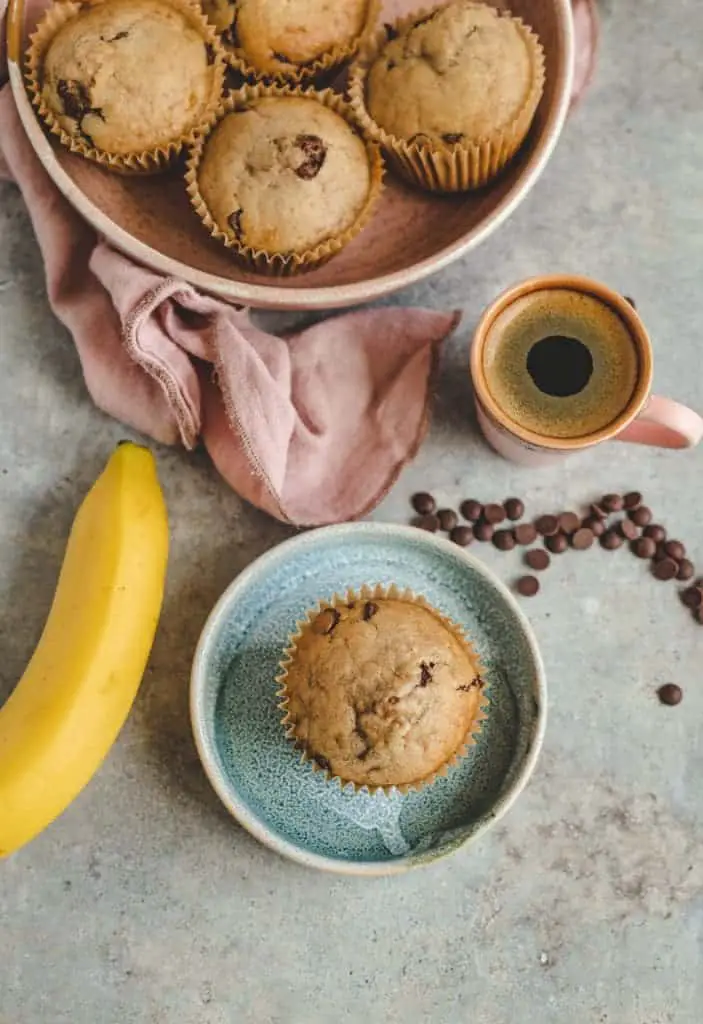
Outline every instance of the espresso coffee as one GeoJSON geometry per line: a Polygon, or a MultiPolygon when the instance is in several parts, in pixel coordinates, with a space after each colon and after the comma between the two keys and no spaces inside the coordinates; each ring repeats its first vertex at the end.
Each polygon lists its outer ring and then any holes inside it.
{"type": "Polygon", "coordinates": [[[639,377],[639,362],[637,348],[625,323],[609,305],[588,294],[572,290],[555,288],[538,291],[522,296],[501,312],[488,330],[483,355],[486,384],[495,402],[506,417],[526,430],[553,438],[580,438],[603,429],[616,420],[631,401],[639,377]]]}

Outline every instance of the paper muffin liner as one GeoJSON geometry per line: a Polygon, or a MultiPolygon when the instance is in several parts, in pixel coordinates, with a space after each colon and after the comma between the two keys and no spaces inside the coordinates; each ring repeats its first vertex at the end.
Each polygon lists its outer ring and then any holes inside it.
{"type": "Polygon", "coordinates": [[[32,104],[51,134],[55,135],[67,149],[114,172],[131,175],[157,174],[163,171],[173,164],[185,148],[193,144],[200,133],[206,130],[215,118],[221,101],[226,67],[226,58],[217,34],[206,20],[199,7],[189,0],[161,0],[159,1],[182,12],[193,26],[202,34],[203,42],[213,49],[213,79],[211,96],[206,115],[189,132],[165,145],[126,154],[113,154],[89,144],[85,139],[71,135],[62,126],[53,111],[46,106],[42,97],[43,61],[50,43],[60,29],[89,5],[96,7],[111,0],[61,0],[48,8],[30,39],[30,46],[27,52],[25,73],[28,90],[32,104]]]}
{"type": "Polygon", "coordinates": [[[271,72],[263,72],[249,63],[243,50],[227,41],[225,32],[220,36],[225,54],[230,67],[247,81],[254,84],[260,83],[274,85],[327,85],[339,72],[341,68],[351,60],[374,31],[378,18],[380,7],[380,0],[369,0],[364,24],[359,34],[347,44],[336,46],[326,53],[304,65],[291,65],[290,70],[281,69],[271,72]]]}
{"type": "Polygon", "coordinates": [[[340,96],[329,89],[317,91],[296,86],[260,85],[246,85],[228,95],[219,108],[215,122],[191,146],[187,162],[185,179],[187,191],[193,208],[212,237],[229,249],[252,269],[260,273],[272,276],[287,276],[319,267],[338,253],[359,234],[369,221],[374,207],[383,189],[384,164],[378,145],[363,136],[347,102],[340,96]],[[219,123],[227,114],[250,105],[257,100],[272,97],[299,97],[320,102],[342,116],[365,141],[370,170],[370,188],[365,204],[353,225],[341,233],[323,241],[316,246],[302,253],[277,253],[242,244],[233,232],[223,230],[215,221],[199,188],[198,170],[208,139],[219,123]]]}
{"type": "Polygon", "coordinates": [[[350,105],[368,137],[379,143],[394,170],[407,180],[425,190],[450,193],[466,191],[484,186],[500,172],[521,146],[529,130],[543,91],[545,79],[545,62],[544,51],[536,34],[519,18],[509,15],[517,26],[533,55],[534,76],[531,90],[523,108],[510,125],[502,131],[464,143],[440,145],[428,140],[409,142],[384,130],[371,116],[366,105],[366,85],[370,68],[389,40],[389,29],[402,35],[424,18],[430,16],[436,8],[417,10],[411,15],[384,27],[365,43],[351,69],[349,91],[350,105]]]}
{"type": "Polygon", "coordinates": [[[422,789],[444,775],[464,757],[475,743],[487,716],[486,709],[490,702],[485,690],[485,673],[475,650],[460,627],[452,620],[441,613],[422,596],[409,589],[378,584],[374,586],[365,585],[360,590],[350,589],[343,595],[335,594],[330,601],[321,601],[296,623],[296,628],[289,638],[276,676],[278,707],[283,716],[282,722],[287,736],[301,753],[301,762],[310,764],[313,771],[322,774],[327,781],[334,782],[342,788],[352,787],[354,792],[408,793],[422,789]],[[316,758],[315,754],[296,736],[295,727],[289,712],[289,695],[287,687],[288,671],[295,659],[297,643],[323,609],[349,605],[351,602],[390,599],[420,606],[430,611],[459,642],[469,655],[476,670],[476,681],[482,695],[476,707],[476,713],[469,725],[463,742],[441,767],[423,778],[410,783],[390,786],[355,782],[334,773],[316,758]]]}

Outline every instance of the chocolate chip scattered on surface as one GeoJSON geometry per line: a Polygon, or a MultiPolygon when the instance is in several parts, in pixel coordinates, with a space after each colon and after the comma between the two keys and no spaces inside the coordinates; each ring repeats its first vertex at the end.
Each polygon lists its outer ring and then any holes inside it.
{"type": "Polygon", "coordinates": [[[530,597],[534,596],[539,592],[540,586],[539,580],[535,577],[531,575],[526,575],[519,578],[516,584],[517,589],[520,595],[524,597],[530,597]]]}
{"type": "Polygon", "coordinates": [[[423,515],[436,512],[436,502],[433,496],[427,492],[416,492],[411,499],[411,505],[418,514],[423,515]]]}
{"type": "Polygon", "coordinates": [[[456,513],[453,509],[444,508],[437,512],[437,516],[439,523],[441,529],[446,532],[450,532],[453,528],[457,526],[458,521],[458,517],[456,513]]]}
{"type": "Polygon", "coordinates": [[[678,705],[683,700],[683,691],[679,685],[671,683],[667,683],[658,688],[657,694],[661,703],[670,706],[678,705]]]}
{"type": "Polygon", "coordinates": [[[465,547],[471,544],[474,539],[474,532],[470,526],[464,525],[456,525],[450,532],[450,539],[459,546],[465,547]]]}

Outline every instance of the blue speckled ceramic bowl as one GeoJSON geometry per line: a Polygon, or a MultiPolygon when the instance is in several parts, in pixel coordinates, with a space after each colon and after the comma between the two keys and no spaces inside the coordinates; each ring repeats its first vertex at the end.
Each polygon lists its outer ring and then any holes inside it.
{"type": "Polygon", "coordinates": [[[477,559],[449,542],[413,528],[376,523],[362,523],[318,529],[285,542],[256,561],[231,584],[210,615],[196,649],[191,682],[191,717],[198,751],[212,785],[231,814],[258,839],[280,853],[309,866],[351,874],[385,875],[428,863],[476,839],[511,807],[532,773],[542,743],[546,718],[546,683],[540,654],[531,628],[509,591],[477,559]],[[417,793],[387,795],[348,792],[313,771],[286,737],[277,705],[275,678],[282,653],[296,624],[317,601],[365,584],[396,584],[420,594],[466,630],[484,666],[490,706],[476,745],[449,773],[417,793]]]}

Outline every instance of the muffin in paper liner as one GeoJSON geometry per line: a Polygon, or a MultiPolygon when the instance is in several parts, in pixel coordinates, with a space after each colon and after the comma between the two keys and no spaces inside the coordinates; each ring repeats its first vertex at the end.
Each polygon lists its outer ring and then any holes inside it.
{"type": "Polygon", "coordinates": [[[318,57],[303,64],[291,63],[289,67],[270,70],[260,70],[248,60],[245,51],[236,43],[236,0],[203,0],[202,7],[205,14],[218,32],[230,67],[245,80],[254,84],[259,83],[273,85],[328,85],[348,62],[352,60],[364,43],[373,32],[377,23],[380,7],[380,0],[366,0],[366,15],[360,32],[349,43],[337,45],[318,57]]]}
{"type": "Polygon", "coordinates": [[[211,59],[212,75],[211,93],[204,116],[186,133],[166,143],[144,150],[125,153],[113,153],[91,144],[87,137],[70,133],[62,126],[54,112],[47,106],[42,95],[44,58],[51,43],[60,29],[88,7],[98,7],[110,4],[110,0],[62,0],[53,4],[47,9],[31,39],[26,56],[25,75],[29,95],[33,106],[51,134],[55,135],[68,150],[115,172],[130,175],[156,174],[164,171],[177,160],[185,148],[193,143],[201,132],[205,131],[215,118],[222,99],[226,67],[226,58],[216,33],[207,21],[199,7],[190,0],[158,0],[164,6],[171,7],[182,13],[193,27],[202,35],[204,45],[211,59]]]}
{"type": "Polygon", "coordinates": [[[286,733],[314,771],[322,773],[327,780],[357,791],[406,793],[420,789],[447,773],[476,741],[489,704],[480,660],[460,627],[413,591],[379,584],[337,595],[311,609],[291,635],[276,678],[278,703],[286,733]],[[294,669],[301,654],[300,644],[309,636],[331,639],[320,651],[330,651],[336,627],[348,626],[327,663],[329,672],[353,672],[348,686],[336,685],[336,677],[329,689],[314,689],[329,714],[316,717],[308,693],[296,695],[294,669]],[[328,729],[327,737],[315,739],[325,750],[316,749],[308,735],[301,735],[300,711],[316,731],[328,729]],[[348,632],[358,626],[358,678],[349,663],[351,638],[348,632]],[[413,622],[397,620],[399,604],[425,612],[413,622]],[[379,630],[388,629],[388,641],[379,652],[373,650],[379,630]],[[373,654],[388,658],[387,667],[379,672],[373,654]],[[373,620],[380,613],[384,615],[384,601],[390,618],[373,620]],[[346,761],[346,770],[336,770],[334,764],[346,761]],[[376,682],[376,690],[369,693],[369,679],[376,682]],[[403,638],[403,629],[409,629],[412,640],[403,638]],[[364,763],[370,752],[375,764],[364,763]],[[367,644],[371,658],[362,657],[367,644]],[[397,763],[405,756],[406,765],[397,763]]]}
{"type": "Polygon", "coordinates": [[[430,18],[439,8],[417,10],[411,15],[385,26],[364,44],[350,71],[349,95],[351,107],[368,137],[380,143],[392,168],[405,179],[425,190],[451,193],[480,188],[495,178],[520,148],[529,130],[543,92],[545,77],[545,62],[544,51],[536,34],[519,18],[502,11],[503,16],[509,16],[517,26],[534,57],[534,73],[532,87],[523,108],[507,129],[464,143],[459,142],[443,145],[418,140],[408,141],[386,131],[371,117],[366,104],[366,91],[368,74],[374,62],[389,41],[410,30],[419,22],[430,18]]]}
{"type": "Polygon", "coordinates": [[[296,86],[261,85],[247,85],[230,93],[220,107],[215,123],[191,146],[187,162],[185,181],[188,194],[194,210],[211,236],[230,250],[253,270],[272,276],[287,276],[317,268],[333,257],[358,235],[368,222],[383,189],[384,164],[380,149],[377,144],[365,138],[346,101],[332,90],[317,91],[296,86]],[[363,140],[368,158],[370,177],[369,191],[363,207],[352,225],[338,234],[323,240],[315,246],[303,252],[276,252],[243,244],[232,229],[224,230],[215,220],[200,190],[198,179],[199,168],[209,139],[222,119],[231,112],[244,109],[262,99],[296,97],[321,103],[341,116],[363,140]]]}

